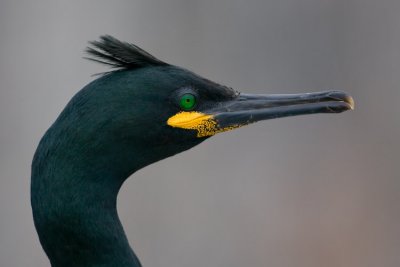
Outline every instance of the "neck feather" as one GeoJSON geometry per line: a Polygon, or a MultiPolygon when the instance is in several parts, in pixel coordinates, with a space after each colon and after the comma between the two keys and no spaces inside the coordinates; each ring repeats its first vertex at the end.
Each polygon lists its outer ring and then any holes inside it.
{"type": "MultiPolygon", "coordinates": [[[[68,148],[72,153],[66,152],[67,148],[58,141],[56,145],[44,137],[36,152],[32,167],[31,200],[35,225],[42,245],[53,267],[73,266],[78,267],[82,266],[88,267],[101,266],[136,267],[141,266],[133,251],[130,247],[117,214],[116,201],[118,192],[124,180],[135,170],[123,171],[117,171],[113,169],[105,163],[101,159],[96,162],[91,162],[83,156],[73,156],[74,146],[68,148]]],[[[84,155],[84,153],[75,153],[75,155],[84,155]]]]}

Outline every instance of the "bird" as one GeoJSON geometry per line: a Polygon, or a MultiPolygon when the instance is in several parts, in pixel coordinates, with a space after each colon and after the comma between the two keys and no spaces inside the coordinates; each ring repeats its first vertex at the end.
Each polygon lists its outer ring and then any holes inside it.
{"type": "Polygon", "coordinates": [[[34,223],[39,239],[52,267],[139,267],[141,263],[130,246],[117,213],[117,195],[125,180],[141,168],[194,147],[214,135],[267,119],[318,113],[340,113],[354,108],[353,98],[345,92],[338,90],[298,94],[252,94],[240,92],[202,77],[184,68],[169,64],[157,58],[134,44],[120,40],[110,35],[101,35],[98,40],[91,41],[86,49],[87,59],[110,66],[109,71],[102,73],[72,97],[59,116],[42,137],[33,157],[31,169],[31,203],[34,223]]]}

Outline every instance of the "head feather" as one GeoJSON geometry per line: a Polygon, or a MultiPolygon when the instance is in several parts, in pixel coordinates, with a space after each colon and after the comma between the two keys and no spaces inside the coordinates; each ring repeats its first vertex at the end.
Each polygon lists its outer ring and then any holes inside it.
{"type": "Polygon", "coordinates": [[[109,35],[100,36],[100,40],[88,42],[91,46],[87,47],[85,51],[89,55],[86,59],[111,66],[114,70],[127,70],[140,68],[152,66],[164,66],[168,65],[168,64],[158,59],[142,49],[136,45],[121,41],[109,35]]]}

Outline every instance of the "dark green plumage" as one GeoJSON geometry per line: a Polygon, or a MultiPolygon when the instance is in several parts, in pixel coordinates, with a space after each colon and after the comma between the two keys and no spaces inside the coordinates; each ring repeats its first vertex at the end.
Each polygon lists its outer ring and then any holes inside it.
{"type": "Polygon", "coordinates": [[[191,94],[197,101],[193,110],[199,114],[209,114],[213,119],[215,129],[222,131],[224,127],[238,126],[269,118],[322,112],[326,113],[339,112],[349,109],[352,105],[351,98],[341,92],[336,91],[309,95],[305,98],[301,95],[280,96],[257,96],[240,94],[229,88],[210,81],[184,69],[162,62],[136,46],[119,41],[110,36],[103,36],[99,41],[91,42],[93,47],[87,50],[94,60],[108,64],[117,69],[94,81],[85,87],[74,96],[41,140],[34,157],[32,165],[31,199],[34,219],[41,243],[53,267],[131,266],[141,266],[129,245],[117,215],[116,206],[117,194],[124,180],[137,170],[152,163],[188,149],[204,141],[208,136],[200,137],[195,130],[172,127],[167,123],[168,119],[182,111],[179,102],[182,94],[191,94]]]}

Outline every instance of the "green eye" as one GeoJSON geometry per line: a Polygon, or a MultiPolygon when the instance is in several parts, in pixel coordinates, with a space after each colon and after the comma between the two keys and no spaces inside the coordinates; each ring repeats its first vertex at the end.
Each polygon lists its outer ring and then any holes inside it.
{"type": "Polygon", "coordinates": [[[180,105],[181,109],[186,110],[186,111],[191,110],[195,107],[196,103],[196,98],[193,94],[187,93],[183,95],[182,94],[180,101],[180,105]]]}

